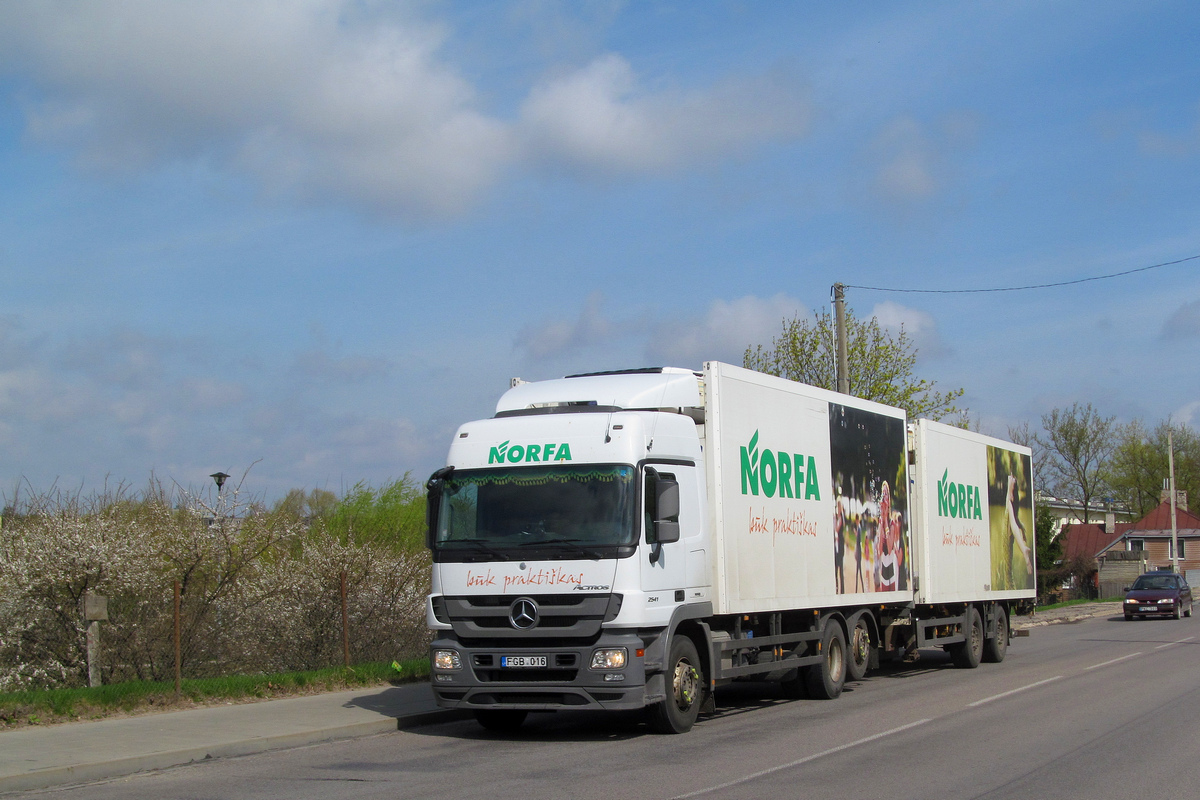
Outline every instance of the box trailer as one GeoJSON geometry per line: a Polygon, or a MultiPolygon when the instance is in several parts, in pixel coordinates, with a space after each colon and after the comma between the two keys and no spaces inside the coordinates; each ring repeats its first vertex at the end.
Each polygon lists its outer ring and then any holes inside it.
{"type": "Polygon", "coordinates": [[[465,424],[456,432],[446,463],[427,482],[432,579],[426,619],[435,636],[431,649],[433,690],[440,706],[474,710],[481,724],[497,729],[519,726],[529,711],[646,708],[655,730],[684,733],[714,702],[714,688],[736,680],[777,680],[784,695],[832,699],[884,659],[913,658],[921,647],[944,646],[958,667],[1003,660],[1010,639],[1009,616],[1034,598],[1033,514],[1029,449],[927,420],[908,421],[903,410],[711,361],[700,371],[666,368],[588,374],[512,386],[500,399],[494,417],[465,424]]]}

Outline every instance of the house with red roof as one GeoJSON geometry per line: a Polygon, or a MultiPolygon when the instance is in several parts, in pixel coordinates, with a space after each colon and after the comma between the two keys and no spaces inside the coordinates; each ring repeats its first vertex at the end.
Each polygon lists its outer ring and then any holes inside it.
{"type": "MultiPolygon", "coordinates": [[[[1105,524],[1077,524],[1064,526],[1064,562],[1068,563],[1077,556],[1094,560],[1093,587],[1100,597],[1117,597],[1142,572],[1159,569],[1172,569],[1173,559],[1171,505],[1165,495],[1163,501],[1141,519],[1132,523],[1114,523],[1111,519],[1105,524]]],[[[1178,544],[1178,571],[1187,577],[1190,584],[1200,584],[1200,518],[1186,509],[1186,495],[1179,493],[1175,510],[1175,540],[1178,544]]]]}

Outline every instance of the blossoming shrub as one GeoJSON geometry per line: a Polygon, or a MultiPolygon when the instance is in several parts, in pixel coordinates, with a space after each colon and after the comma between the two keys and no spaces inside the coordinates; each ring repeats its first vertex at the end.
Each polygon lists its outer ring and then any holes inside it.
{"type": "MultiPolygon", "coordinates": [[[[179,580],[181,591],[181,666],[186,678],[316,668],[342,664],[341,574],[345,571],[352,660],[389,660],[420,654],[426,641],[423,610],[428,578],[428,555],[407,534],[392,540],[357,535],[352,524],[331,530],[325,517],[306,519],[283,510],[270,513],[230,491],[213,502],[182,492],[168,492],[154,482],[139,496],[120,489],[88,500],[46,495],[29,498],[17,509],[8,508],[0,526],[0,691],[87,684],[86,627],[79,607],[85,591],[108,596],[109,621],[101,623],[101,672],[104,683],[136,679],[168,680],[174,675],[173,584],[179,580]]],[[[410,496],[408,502],[423,507],[424,497],[410,496]]]]}

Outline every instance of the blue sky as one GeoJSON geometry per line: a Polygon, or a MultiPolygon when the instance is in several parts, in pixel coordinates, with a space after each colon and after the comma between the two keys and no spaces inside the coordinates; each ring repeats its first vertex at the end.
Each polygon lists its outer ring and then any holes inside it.
{"type": "MultiPolygon", "coordinates": [[[[583,370],[740,359],[746,345],[769,342],[786,318],[828,306],[832,283],[916,289],[972,289],[1072,281],[1200,255],[1200,63],[1191,40],[1200,12],[1193,3],[767,3],[349,2],[63,2],[11,0],[0,7],[0,491],[144,482],[151,473],[184,486],[203,486],[210,472],[250,473],[245,488],[272,499],[293,486],[334,489],[430,471],[440,464],[457,423],[490,414],[510,377],[548,378],[583,370]]],[[[944,388],[963,387],[973,419],[990,434],[1079,400],[1119,419],[1200,423],[1200,259],[1108,280],[1022,293],[937,294],[848,291],[855,312],[907,330],[921,346],[919,372],[944,388]]]]}

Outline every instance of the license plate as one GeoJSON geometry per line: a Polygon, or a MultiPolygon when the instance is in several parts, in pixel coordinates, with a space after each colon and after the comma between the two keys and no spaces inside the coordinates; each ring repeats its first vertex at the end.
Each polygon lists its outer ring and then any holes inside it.
{"type": "Polygon", "coordinates": [[[1152,606],[1140,606],[1138,611],[1147,612],[1154,612],[1159,610],[1158,606],[1154,605],[1152,606]]]}
{"type": "Polygon", "coordinates": [[[547,666],[547,656],[500,656],[501,667],[506,668],[543,668],[547,666]]]}

